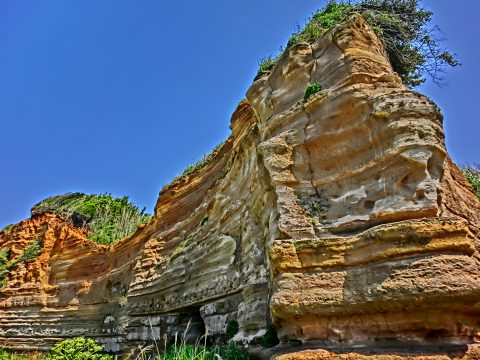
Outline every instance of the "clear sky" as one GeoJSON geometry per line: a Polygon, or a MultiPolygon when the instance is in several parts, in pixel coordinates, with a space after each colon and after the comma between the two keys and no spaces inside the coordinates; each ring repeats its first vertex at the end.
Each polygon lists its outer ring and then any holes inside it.
{"type": "MultiPolygon", "coordinates": [[[[326,0],[250,0],[232,1],[88,0],[76,1],[54,0],[0,0],[0,227],[28,217],[31,206],[47,196],[75,191],[128,195],[138,205],[152,211],[160,189],[189,164],[194,162],[228,136],[230,116],[238,101],[243,98],[256,72],[258,62],[262,57],[276,53],[281,45],[285,45],[296,24],[302,24],[311,13],[325,4],[326,0]]],[[[480,162],[479,134],[480,34],[478,20],[480,0],[425,0],[424,5],[435,12],[435,21],[445,33],[449,49],[458,54],[463,66],[447,73],[449,86],[441,89],[429,83],[419,89],[437,102],[444,112],[448,150],[456,163],[480,162]]]]}

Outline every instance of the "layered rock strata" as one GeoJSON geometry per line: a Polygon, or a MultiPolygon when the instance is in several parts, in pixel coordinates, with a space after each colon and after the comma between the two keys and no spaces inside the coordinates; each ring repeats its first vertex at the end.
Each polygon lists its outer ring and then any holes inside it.
{"type": "Polygon", "coordinates": [[[0,290],[0,346],[18,349],[45,349],[65,337],[81,335],[97,338],[109,351],[118,352],[181,332],[188,326],[190,337],[222,335],[231,319],[238,321],[240,330],[234,340],[246,342],[256,341],[272,325],[283,343],[333,347],[401,345],[472,344],[480,332],[480,264],[479,260],[480,205],[465,179],[446,154],[440,109],[426,97],[405,88],[390,66],[383,44],[358,14],[335,27],[312,45],[300,44],[286,49],[271,73],[256,80],[247,93],[248,102],[240,104],[231,119],[232,136],[206,166],[173,182],[161,191],[152,220],[133,235],[110,247],[90,243],[82,232],[53,214],[40,214],[0,234],[0,248],[11,248],[11,260],[20,255],[34,239],[41,239],[45,248],[40,256],[13,269],[4,288],[0,290]],[[304,100],[304,91],[310,83],[320,83],[322,90],[304,100]]]}

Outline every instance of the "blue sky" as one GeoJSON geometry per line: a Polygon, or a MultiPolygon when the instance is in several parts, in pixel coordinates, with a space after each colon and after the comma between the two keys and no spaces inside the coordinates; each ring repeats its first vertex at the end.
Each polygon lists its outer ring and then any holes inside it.
{"type": "MultiPolygon", "coordinates": [[[[257,0],[225,1],[221,0],[180,2],[149,0],[86,0],[77,2],[60,0],[1,0],[0,9],[0,227],[28,217],[30,206],[47,196],[73,191],[127,195],[139,206],[152,210],[161,187],[228,136],[230,115],[252,82],[259,59],[277,52],[280,46],[285,44],[296,24],[302,24],[313,11],[323,6],[326,1],[257,0]]],[[[424,5],[435,12],[434,20],[445,33],[447,47],[457,54],[463,65],[447,74],[449,86],[441,89],[429,83],[418,89],[432,98],[444,112],[448,151],[456,162],[480,162],[480,123],[478,118],[480,73],[478,67],[480,55],[478,17],[480,1],[464,1],[468,8],[450,0],[425,0],[424,5]]]]}

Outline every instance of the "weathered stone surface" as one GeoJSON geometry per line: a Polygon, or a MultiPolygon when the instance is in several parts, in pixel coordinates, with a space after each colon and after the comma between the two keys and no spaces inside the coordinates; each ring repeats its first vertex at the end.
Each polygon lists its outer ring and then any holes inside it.
{"type": "Polygon", "coordinates": [[[480,356],[480,351],[477,346],[473,346],[464,350],[459,350],[455,351],[450,354],[435,353],[427,355],[425,354],[419,354],[412,351],[409,353],[403,353],[397,351],[393,351],[393,354],[366,354],[357,352],[337,353],[324,350],[311,350],[296,352],[275,357],[275,360],[477,360],[480,356]]]}
{"type": "MultiPolygon", "coordinates": [[[[182,332],[189,325],[189,336],[221,335],[230,321],[236,320],[241,328],[234,341],[253,342],[273,324],[283,344],[301,343],[329,348],[360,346],[374,348],[388,342],[398,347],[422,345],[474,344],[480,334],[480,204],[463,177],[446,155],[440,110],[427,98],[404,87],[388,62],[383,45],[358,14],[330,30],[313,45],[298,44],[286,50],[271,73],[255,81],[247,93],[248,103],[241,103],[231,118],[232,136],[207,165],[161,190],[153,219],[130,237],[110,247],[91,244],[80,231],[54,215],[45,214],[22,222],[0,234],[0,248],[12,248],[12,260],[38,237],[45,243],[42,255],[13,269],[4,288],[0,290],[0,345],[18,349],[44,349],[64,337],[83,335],[95,337],[114,353],[182,332]],[[306,86],[317,81],[323,88],[306,101],[302,100],[306,86]]],[[[394,356],[341,355],[316,350],[277,357],[281,359],[401,359],[394,356]]]]}

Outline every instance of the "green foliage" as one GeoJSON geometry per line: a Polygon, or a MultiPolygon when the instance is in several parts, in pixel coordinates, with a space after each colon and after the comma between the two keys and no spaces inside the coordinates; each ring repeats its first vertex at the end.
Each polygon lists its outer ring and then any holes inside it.
{"type": "Polygon", "coordinates": [[[14,359],[12,354],[8,351],[3,349],[0,349],[0,360],[7,360],[14,359]]]}
{"type": "Polygon", "coordinates": [[[219,345],[212,347],[203,346],[197,343],[196,345],[183,343],[169,347],[165,353],[157,355],[153,357],[143,357],[143,359],[162,360],[218,360],[219,358],[223,360],[248,360],[248,353],[242,348],[237,345],[233,342],[231,342],[227,345],[219,345]]]}
{"type": "Polygon", "coordinates": [[[16,354],[4,349],[0,349],[0,360],[113,360],[114,356],[103,354],[103,347],[91,339],[86,339],[82,337],[77,337],[75,338],[67,339],[57,344],[51,348],[49,354],[45,355],[40,353],[32,353],[16,354]]]}
{"type": "Polygon", "coordinates": [[[239,325],[238,321],[234,320],[231,320],[227,325],[225,332],[225,336],[226,340],[230,340],[231,339],[238,333],[239,329],[239,325]]]}
{"type": "Polygon", "coordinates": [[[10,255],[10,249],[8,248],[1,248],[0,251],[0,265],[2,264],[6,264],[10,255]]]}
{"type": "Polygon", "coordinates": [[[133,357],[136,360],[248,360],[248,354],[246,350],[240,347],[232,341],[227,345],[218,345],[211,347],[207,345],[207,336],[205,335],[197,339],[194,345],[187,343],[187,335],[190,326],[189,322],[182,336],[175,335],[175,342],[167,347],[167,341],[164,342],[164,349],[160,349],[157,341],[152,345],[140,349],[140,353],[133,357]]]}
{"type": "Polygon", "coordinates": [[[227,346],[217,346],[212,348],[209,352],[209,354],[206,360],[218,360],[217,354],[222,360],[248,360],[249,358],[248,354],[246,350],[240,347],[234,342],[230,342],[227,346]]]}
{"type": "Polygon", "coordinates": [[[0,349],[0,360],[28,360],[28,356],[24,355],[20,355],[14,354],[9,351],[4,349],[0,349]]]}
{"type": "MultiPolygon", "coordinates": [[[[183,342],[171,346],[162,354],[158,348],[155,354],[149,354],[144,348],[141,353],[134,357],[128,357],[128,359],[143,360],[243,360],[248,360],[249,358],[247,351],[231,341],[228,345],[220,345],[209,347],[198,343],[194,345],[183,342]]],[[[52,347],[48,356],[43,356],[39,354],[20,355],[12,353],[4,349],[0,349],[0,360],[25,360],[29,359],[44,360],[112,360],[115,358],[110,355],[102,354],[103,348],[91,339],[86,339],[82,337],[80,337],[65,340],[52,347]]]]}
{"type": "Polygon", "coordinates": [[[4,349],[0,349],[0,360],[47,360],[46,358],[43,354],[39,353],[29,353],[27,354],[21,353],[22,354],[14,353],[4,349]]]}
{"type": "Polygon", "coordinates": [[[304,101],[307,101],[310,97],[312,95],[322,90],[322,86],[320,84],[316,83],[310,83],[306,88],[304,94],[304,101]]]}
{"type": "Polygon", "coordinates": [[[7,359],[9,358],[7,357],[11,355],[9,351],[0,348],[0,360],[7,359]]]}
{"type": "Polygon", "coordinates": [[[225,144],[227,140],[223,141],[219,144],[209,153],[205,155],[197,162],[193,164],[187,166],[181,175],[176,176],[171,182],[163,186],[161,191],[163,191],[171,185],[171,184],[179,179],[183,178],[183,177],[191,174],[197,170],[205,166],[222,148],[225,144]]]}
{"type": "Polygon", "coordinates": [[[164,354],[159,356],[154,359],[163,360],[210,360],[209,352],[205,346],[201,346],[188,344],[182,344],[178,346],[173,346],[168,349],[164,354]]]}
{"type": "MultiPolygon", "coordinates": [[[[190,165],[185,169],[180,177],[186,176],[203,167],[219,152],[225,143],[227,141],[224,141],[219,144],[209,153],[203,156],[203,158],[196,163],[190,165]]],[[[174,179],[174,180],[178,179],[178,177],[174,179]]]]}
{"type": "Polygon", "coordinates": [[[10,224],[8,225],[7,225],[1,230],[2,232],[7,231],[8,231],[16,224],[10,224]]]}
{"type": "Polygon", "coordinates": [[[261,337],[260,342],[261,347],[269,348],[279,344],[279,341],[276,330],[272,327],[267,330],[267,332],[261,337]]]}
{"type": "Polygon", "coordinates": [[[15,262],[16,264],[25,262],[33,259],[39,256],[41,253],[43,249],[43,245],[40,239],[36,239],[26,248],[24,252],[15,262]]]}
{"type": "Polygon", "coordinates": [[[390,62],[393,68],[402,79],[405,85],[415,87],[423,83],[426,75],[439,86],[444,84],[442,74],[449,67],[454,67],[460,65],[455,55],[440,47],[441,39],[437,36],[440,28],[430,25],[433,12],[420,8],[420,0],[364,0],[355,6],[355,10],[361,13],[374,30],[384,41],[390,62]]]}
{"type": "Polygon", "coordinates": [[[263,58],[259,63],[259,67],[258,69],[256,78],[260,78],[262,76],[271,72],[273,68],[276,64],[278,57],[273,58],[270,56],[263,58]]]}
{"type": "Polygon", "coordinates": [[[317,11],[307,23],[303,29],[297,28],[297,31],[292,35],[287,44],[287,47],[300,43],[312,43],[332,27],[343,20],[345,17],[353,12],[353,7],[352,5],[339,2],[331,1],[321,11],[317,11]]]}
{"type": "Polygon", "coordinates": [[[77,337],[75,338],[67,339],[55,345],[50,351],[49,359],[54,360],[110,360],[114,358],[109,355],[102,354],[103,347],[95,342],[93,339],[86,339],[83,337],[77,337]]]}
{"type": "Polygon", "coordinates": [[[61,215],[69,220],[75,225],[81,227],[88,227],[89,231],[88,236],[91,240],[101,244],[112,244],[121,239],[134,233],[139,225],[147,222],[151,219],[151,215],[147,214],[144,209],[140,210],[137,206],[130,202],[127,196],[120,198],[115,198],[109,194],[95,195],[91,195],[80,193],[69,193],[64,195],[50,197],[36,204],[32,209],[32,213],[38,213],[53,212],[61,215]]]}
{"type": "Polygon", "coordinates": [[[10,270],[9,262],[10,250],[9,248],[1,248],[0,251],[0,288],[4,287],[6,284],[10,270]]]}
{"type": "Polygon", "coordinates": [[[480,201],[480,165],[475,165],[473,166],[467,165],[461,167],[461,169],[465,177],[472,186],[473,189],[475,193],[479,199],[480,201]]]}
{"type": "MultiPolygon", "coordinates": [[[[442,40],[437,35],[440,31],[438,26],[431,26],[432,12],[424,9],[420,5],[420,0],[360,0],[340,1],[332,0],[321,10],[314,13],[302,29],[298,27],[289,40],[287,46],[292,46],[299,43],[312,43],[330,29],[348,16],[356,12],[361,14],[380,38],[384,41],[390,62],[395,72],[399,75],[406,86],[413,87],[421,85],[428,76],[435,84],[444,85],[443,74],[447,68],[460,65],[455,55],[440,46],[442,40]]],[[[270,57],[261,62],[258,74],[262,75],[270,72],[277,60],[270,57]]]]}
{"type": "Polygon", "coordinates": [[[0,248],[0,289],[6,285],[8,277],[10,271],[14,269],[18,264],[26,262],[35,258],[39,256],[43,250],[43,245],[40,239],[35,239],[31,244],[27,246],[22,255],[19,257],[11,261],[9,261],[10,254],[11,252],[9,248],[0,248]]]}

